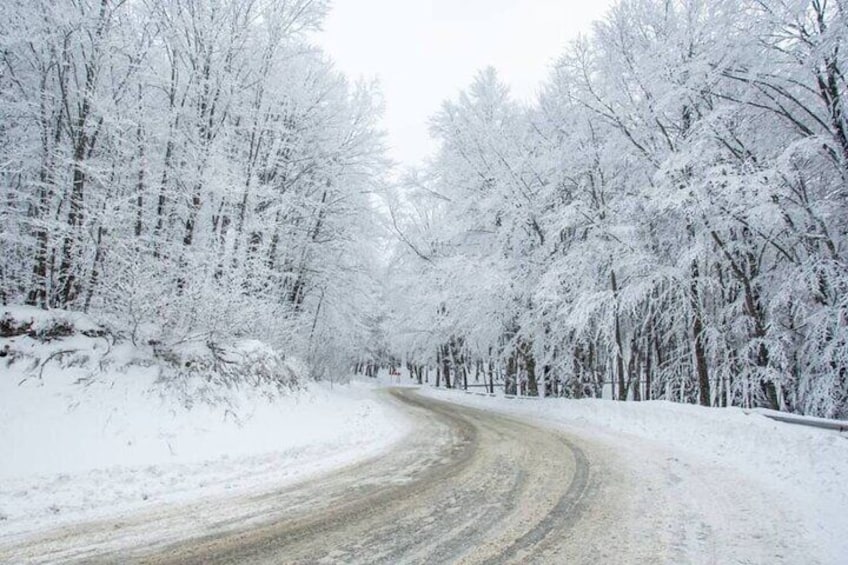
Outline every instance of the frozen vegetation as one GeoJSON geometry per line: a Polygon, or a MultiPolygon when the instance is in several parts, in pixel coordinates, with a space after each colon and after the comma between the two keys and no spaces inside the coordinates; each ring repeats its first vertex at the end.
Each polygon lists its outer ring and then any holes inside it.
{"type": "Polygon", "coordinates": [[[564,50],[532,103],[515,102],[494,69],[483,70],[466,90],[444,104],[431,123],[440,149],[428,165],[409,174],[389,204],[399,240],[387,292],[385,352],[451,382],[491,371],[498,385],[523,394],[599,397],[607,389],[619,400],[660,399],[714,406],[756,406],[816,416],[848,418],[848,104],[844,53],[848,16],[845,6],[836,2],[723,0],[702,2],[617,1],[588,34],[564,50]]]}
{"type": "Polygon", "coordinates": [[[788,516],[780,538],[821,546],[817,561],[838,563],[847,554],[845,434],[780,425],[750,411],[769,410],[806,417],[848,419],[848,66],[843,64],[848,36],[848,7],[821,0],[618,0],[587,34],[563,49],[534,100],[518,102],[493,68],[483,69],[466,89],[443,103],[430,124],[439,150],[421,167],[402,171],[386,160],[378,84],[349,81],[311,41],[331,6],[327,0],[111,1],[6,0],[0,8],[0,543],[53,526],[162,504],[269,488],[378,454],[405,436],[409,422],[368,385],[342,385],[354,371],[372,376],[388,368],[413,383],[483,390],[545,400],[456,399],[570,428],[644,464],[627,468],[644,479],[657,469],[681,480],[652,484],[668,502],[684,504],[690,486],[704,501],[713,489],[734,511],[725,528],[788,516]]]}
{"type": "Polygon", "coordinates": [[[10,542],[17,536],[87,519],[120,516],[165,504],[259,492],[376,455],[403,437],[408,427],[403,416],[379,400],[367,385],[332,386],[310,382],[301,364],[283,357],[260,342],[243,341],[220,347],[217,358],[205,343],[181,348],[179,363],[173,353],[159,355],[151,347],[136,347],[114,335],[86,315],[21,307],[4,310],[0,323],[4,337],[0,337],[0,447],[0,544],[10,542]]]}

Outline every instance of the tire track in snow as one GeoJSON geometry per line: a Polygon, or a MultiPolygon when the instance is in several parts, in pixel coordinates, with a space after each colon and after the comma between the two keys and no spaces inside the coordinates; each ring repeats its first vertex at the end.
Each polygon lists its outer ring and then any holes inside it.
{"type": "Polygon", "coordinates": [[[426,398],[409,389],[394,389],[385,398],[405,410],[417,424],[407,440],[385,455],[274,491],[160,508],[143,514],[63,528],[5,553],[30,562],[140,563],[480,563],[529,562],[562,543],[564,534],[575,526],[587,505],[593,481],[586,454],[565,435],[509,417],[426,398]]]}

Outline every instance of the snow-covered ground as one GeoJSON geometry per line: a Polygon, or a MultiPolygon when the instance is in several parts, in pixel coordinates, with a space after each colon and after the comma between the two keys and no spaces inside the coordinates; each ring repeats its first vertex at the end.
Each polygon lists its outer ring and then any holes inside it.
{"type": "Polygon", "coordinates": [[[670,510],[667,506],[680,505],[679,515],[690,513],[690,524],[678,524],[682,544],[689,544],[685,554],[699,556],[704,562],[720,562],[741,554],[763,540],[745,540],[747,524],[767,527],[788,546],[810,547],[809,563],[848,563],[848,434],[776,422],[758,414],[747,414],[739,409],[717,409],[663,402],[624,403],[602,400],[515,399],[424,388],[423,394],[468,406],[501,412],[572,432],[576,436],[606,445],[640,477],[648,499],[645,520],[657,520],[656,514],[670,510]],[[737,540],[739,547],[706,547],[703,533],[694,531],[687,542],[685,528],[696,528],[698,520],[691,516],[693,509],[710,528],[724,528],[724,538],[737,540]],[[673,479],[660,481],[660,472],[673,479]]]}
{"type": "Polygon", "coordinates": [[[24,388],[17,394],[4,381],[0,394],[0,444],[3,454],[0,464],[0,541],[6,535],[26,532],[72,522],[139,510],[155,505],[280,486],[378,454],[403,437],[406,429],[403,416],[375,398],[375,391],[361,386],[337,387],[314,385],[288,399],[272,403],[264,399],[253,399],[249,414],[241,414],[241,425],[212,407],[195,407],[189,412],[156,398],[133,392],[119,385],[109,389],[94,384],[84,391],[87,398],[71,401],[69,388],[50,384],[51,393],[24,388]]]}
{"type": "MultiPolygon", "coordinates": [[[[16,319],[33,318],[33,332],[0,339],[0,546],[64,524],[140,512],[165,505],[265,491],[382,453],[408,435],[413,421],[381,397],[380,385],[409,385],[410,379],[385,375],[341,387],[304,382],[287,390],[274,389],[268,382],[222,388],[190,375],[178,392],[157,382],[161,369],[141,351],[98,334],[101,327],[83,316],[66,314],[71,331],[57,338],[38,334],[64,314],[17,309],[16,319]],[[203,396],[207,401],[186,402],[203,396]]],[[[782,548],[766,547],[761,535],[784,544],[785,556],[797,555],[797,546],[812,548],[809,563],[846,563],[848,546],[848,434],[781,423],[737,409],[713,409],[663,402],[621,403],[601,400],[507,399],[423,387],[423,393],[453,402],[501,412],[566,430],[598,447],[607,467],[599,471],[619,473],[621,493],[648,528],[668,532],[681,551],[667,562],[763,562],[782,548]],[[715,539],[732,541],[716,548],[715,539]]],[[[259,343],[240,344],[235,351],[252,363],[266,354],[259,343]]]]}
{"type": "MultiPolygon", "coordinates": [[[[63,524],[145,510],[156,505],[270,489],[379,454],[404,437],[410,422],[395,408],[377,398],[381,394],[375,387],[360,383],[343,386],[307,383],[287,391],[245,384],[229,389],[210,387],[201,379],[193,379],[177,394],[155,382],[160,370],[152,364],[126,362],[133,352],[108,349],[107,339],[76,334],[45,341],[24,335],[0,339],[0,350],[9,345],[0,367],[0,543],[63,524]],[[226,395],[226,402],[185,402],[193,396],[211,393],[226,395]],[[53,356],[57,352],[73,350],[73,354],[53,356]]],[[[79,332],[88,322],[83,318],[72,320],[79,332]]],[[[31,313],[18,309],[18,318],[31,313]]]]}

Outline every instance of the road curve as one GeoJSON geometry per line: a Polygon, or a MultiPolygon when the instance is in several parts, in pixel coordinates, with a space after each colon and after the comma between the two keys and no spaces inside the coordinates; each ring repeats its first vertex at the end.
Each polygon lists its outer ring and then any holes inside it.
{"type": "Polygon", "coordinates": [[[567,535],[587,507],[592,482],[585,453],[561,433],[499,415],[418,396],[412,389],[393,389],[389,400],[401,404],[420,425],[401,446],[378,458],[274,492],[242,498],[203,502],[141,515],[119,523],[103,522],[66,528],[6,554],[34,561],[134,562],[156,564],[175,563],[493,563],[560,562],[560,544],[574,536],[567,535]]]}

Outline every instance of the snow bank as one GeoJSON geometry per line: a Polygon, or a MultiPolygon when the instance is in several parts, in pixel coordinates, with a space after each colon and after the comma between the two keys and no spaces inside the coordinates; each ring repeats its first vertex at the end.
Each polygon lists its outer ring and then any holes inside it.
{"type": "Polygon", "coordinates": [[[425,388],[425,394],[465,405],[488,409],[536,420],[555,426],[611,432],[622,438],[635,437],[717,467],[729,468],[775,493],[775,502],[795,511],[810,534],[836,562],[848,555],[848,512],[848,434],[776,422],[756,413],[748,414],[737,408],[718,409],[660,401],[640,402],[617,402],[605,400],[529,399],[512,399],[425,388]]]}
{"type": "MultiPolygon", "coordinates": [[[[6,318],[27,321],[0,338],[0,452],[0,540],[68,522],[116,514],[161,503],[271,488],[378,454],[406,435],[409,421],[378,398],[373,388],[361,385],[334,388],[304,381],[292,373],[290,380],[299,384],[280,393],[278,379],[233,381],[226,385],[206,378],[198,370],[175,383],[173,375],[163,383],[161,363],[130,344],[116,345],[96,322],[78,315],[17,309],[6,318]],[[56,320],[68,322],[60,332],[41,331],[57,327],[56,320]]],[[[303,370],[290,360],[284,362],[261,342],[247,341],[234,344],[221,356],[235,367],[254,367],[253,375],[303,370]]]]}
{"type": "Polygon", "coordinates": [[[91,337],[98,337],[106,334],[106,329],[88,316],[82,313],[59,310],[45,310],[28,306],[4,306],[0,315],[0,338],[10,338],[25,335],[46,342],[79,333],[91,337]]]}

